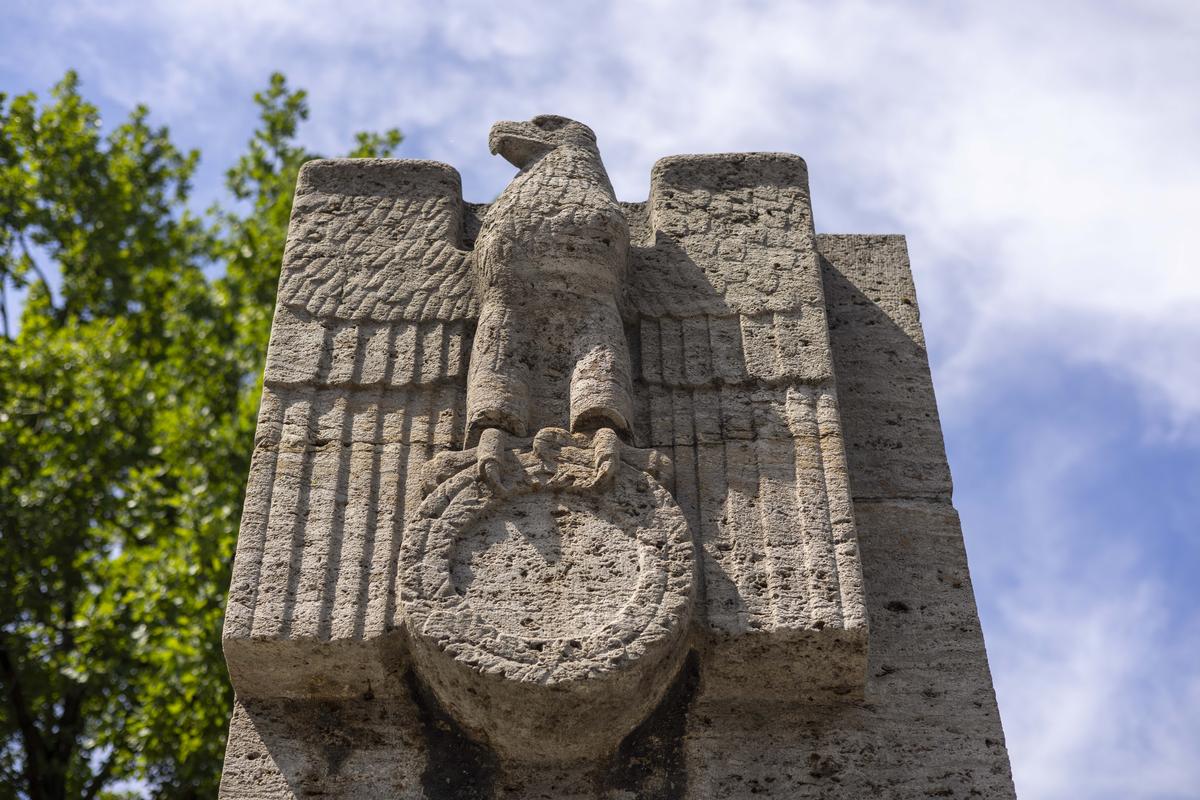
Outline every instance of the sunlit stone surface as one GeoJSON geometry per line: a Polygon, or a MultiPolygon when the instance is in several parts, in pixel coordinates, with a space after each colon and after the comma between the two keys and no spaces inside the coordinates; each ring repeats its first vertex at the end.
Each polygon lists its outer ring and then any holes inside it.
{"type": "Polygon", "coordinates": [[[283,265],[257,438],[224,633],[226,656],[237,695],[222,787],[224,798],[689,797],[1013,797],[1013,789],[951,489],[903,238],[815,235],[804,161],[788,154],[677,155],[657,162],[647,203],[617,202],[590,128],[559,116],[495,124],[488,145],[520,170],[491,206],[464,204],[456,171],[435,161],[311,161],[301,173],[283,265]]]}

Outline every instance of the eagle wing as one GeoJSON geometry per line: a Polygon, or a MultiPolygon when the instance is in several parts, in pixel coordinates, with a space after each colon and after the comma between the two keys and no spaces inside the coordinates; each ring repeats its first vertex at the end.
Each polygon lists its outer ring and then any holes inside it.
{"type": "Polygon", "coordinates": [[[279,304],[324,320],[386,322],[462,319],[475,315],[469,263],[471,252],[461,247],[463,206],[457,171],[437,162],[360,159],[308,162],[300,175],[280,283],[279,304]]]}
{"type": "MultiPolygon", "coordinates": [[[[391,629],[395,621],[395,569],[406,511],[415,499],[423,464],[438,451],[461,446],[465,400],[465,377],[476,313],[471,274],[471,251],[463,247],[464,211],[458,174],[446,165],[423,161],[344,160],[308,162],[301,172],[290,225],[269,349],[254,453],[225,630],[226,649],[235,683],[262,679],[254,642],[287,642],[295,646],[272,650],[280,681],[289,675],[302,682],[314,655],[304,649],[338,641],[368,639],[391,629]]],[[[371,666],[346,664],[346,675],[371,666]]]]}
{"type": "MultiPolygon", "coordinates": [[[[633,248],[625,307],[634,361],[638,445],[666,450],[674,462],[674,495],[687,515],[703,556],[705,618],[710,632],[729,645],[716,648],[708,667],[711,686],[744,692],[751,663],[764,670],[750,682],[764,692],[792,692],[807,668],[794,642],[813,636],[844,636],[857,642],[865,630],[861,583],[819,262],[802,160],[789,156],[742,154],[665,159],[655,166],[651,198],[644,209],[643,244],[633,248]]],[[[855,681],[835,668],[827,671],[834,691],[855,681]]]]}

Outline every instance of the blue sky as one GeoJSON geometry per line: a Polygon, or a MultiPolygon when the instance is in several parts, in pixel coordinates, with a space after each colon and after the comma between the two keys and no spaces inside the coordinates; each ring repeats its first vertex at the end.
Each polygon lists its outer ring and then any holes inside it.
{"type": "Polygon", "coordinates": [[[111,121],[144,101],[182,144],[203,149],[197,207],[221,195],[220,177],[252,131],[252,94],[276,68],[310,92],[313,115],[301,134],[308,146],[332,154],[348,148],[355,130],[400,126],[408,136],[401,155],[446,160],[461,170],[468,200],[490,200],[511,176],[511,167],[486,153],[486,132],[491,121],[554,111],[594,126],[619,195],[642,200],[655,158],[682,152],[777,150],[799,153],[809,161],[819,231],[907,234],[970,559],[1019,793],[1026,800],[1041,798],[1179,798],[1200,796],[1200,274],[1193,238],[1200,212],[1200,6],[1193,1],[1096,2],[746,3],[610,2],[420,4],[352,2],[29,2],[8,0],[0,18],[0,92],[45,91],[71,66],[111,121]]]}

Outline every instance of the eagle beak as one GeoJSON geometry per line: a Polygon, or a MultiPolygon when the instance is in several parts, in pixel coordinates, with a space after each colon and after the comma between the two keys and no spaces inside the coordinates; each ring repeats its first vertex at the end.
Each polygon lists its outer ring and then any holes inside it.
{"type": "Polygon", "coordinates": [[[524,169],[537,157],[552,149],[528,123],[503,121],[493,125],[489,135],[489,150],[494,155],[499,154],[519,169],[524,169]]]}

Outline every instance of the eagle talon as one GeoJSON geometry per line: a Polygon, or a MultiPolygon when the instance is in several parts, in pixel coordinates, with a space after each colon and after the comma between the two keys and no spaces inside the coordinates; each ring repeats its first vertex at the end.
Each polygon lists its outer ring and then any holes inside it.
{"type": "Polygon", "coordinates": [[[479,477],[486,482],[491,489],[498,492],[503,489],[503,483],[501,475],[500,466],[494,459],[479,463],[479,477]]]}
{"type": "Polygon", "coordinates": [[[499,428],[489,428],[482,432],[477,448],[477,477],[484,482],[495,492],[501,492],[504,488],[502,477],[501,461],[505,447],[505,433],[499,428]]]}
{"type": "Polygon", "coordinates": [[[594,474],[591,482],[593,486],[604,489],[612,488],[615,484],[620,462],[619,440],[615,432],[610,428],[602,428],[597,431],[593,439],[594,459],[594,474]]]}

